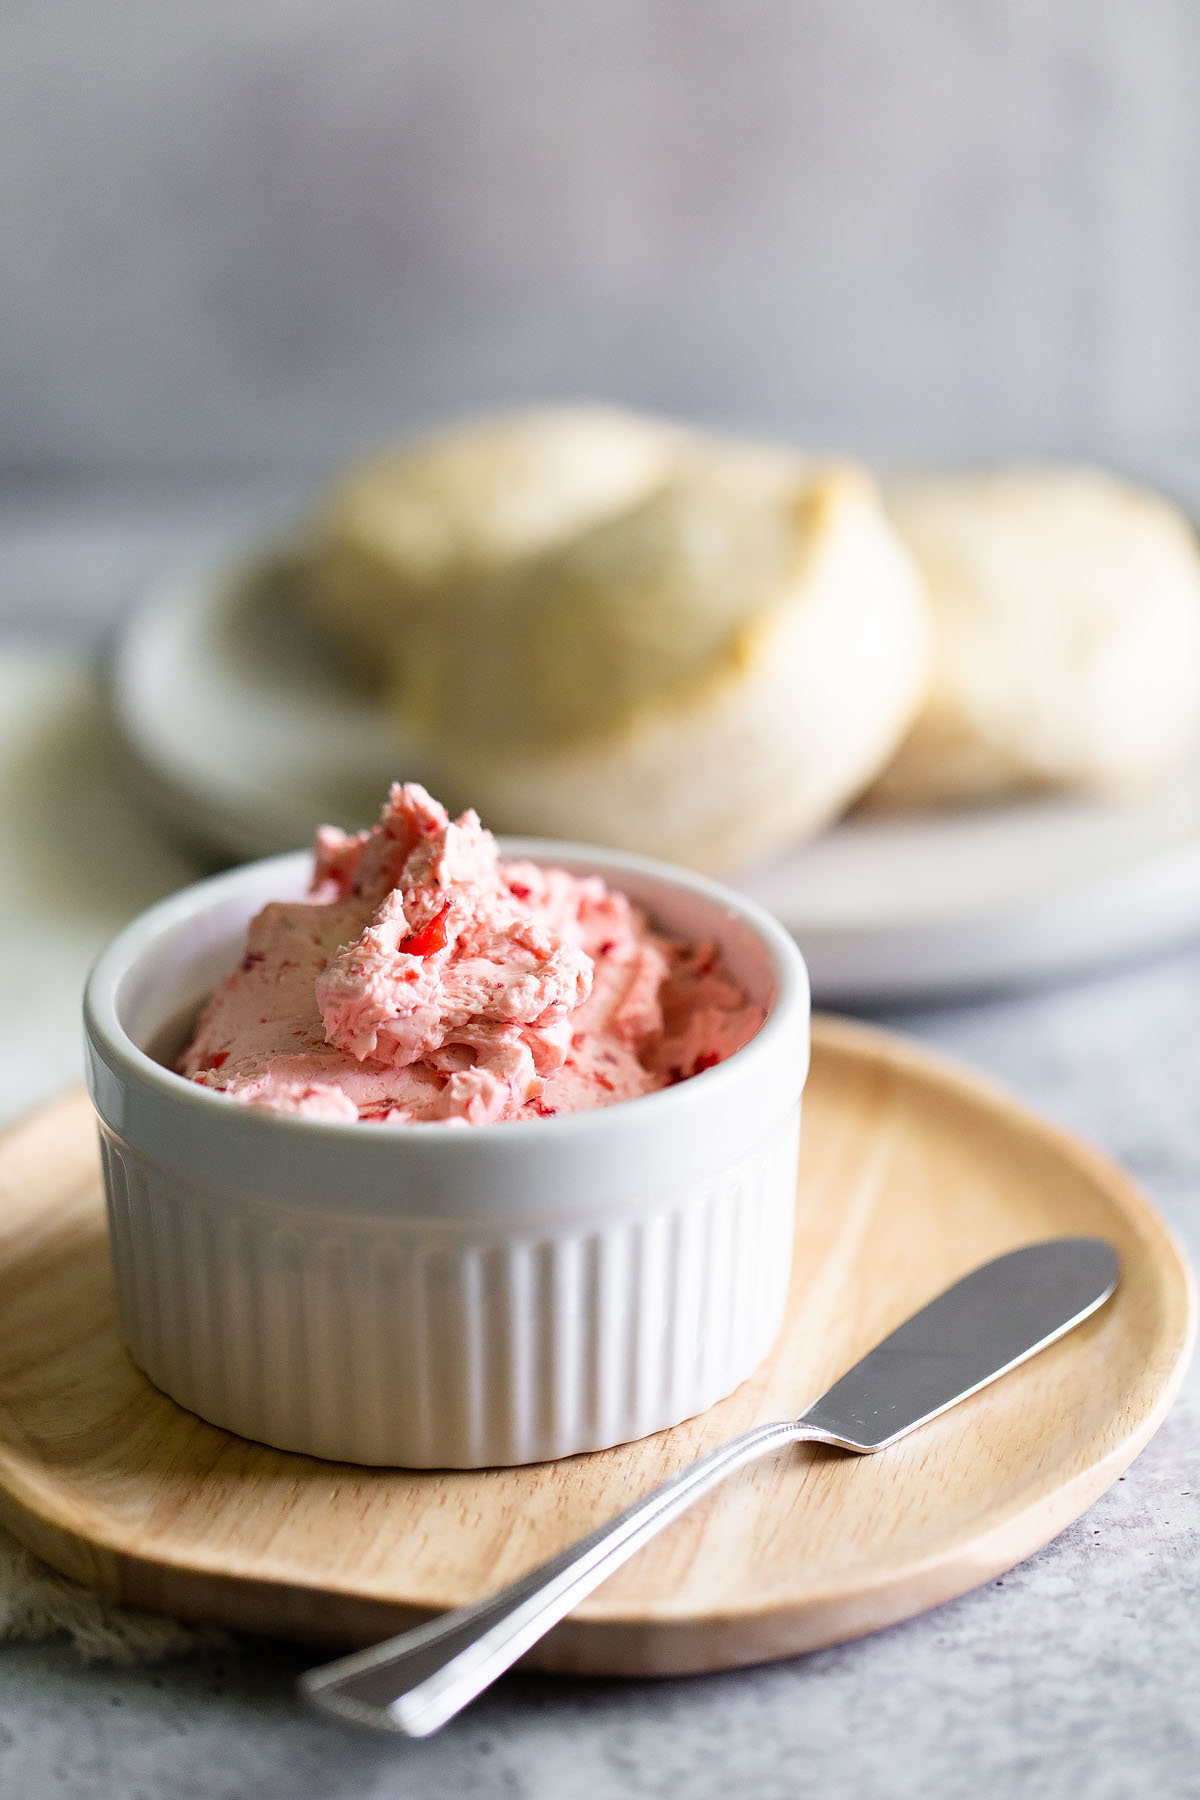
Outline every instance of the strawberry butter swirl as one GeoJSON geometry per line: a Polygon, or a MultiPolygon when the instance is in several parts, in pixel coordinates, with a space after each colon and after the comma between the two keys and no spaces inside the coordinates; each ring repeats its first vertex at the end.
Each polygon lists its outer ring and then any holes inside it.
{"type": "Polygon", "coordinates": [[[640,909],[597,877],[499,858],[496,842],[471,810],[455,821],[417,783],[393,786],[377,826],[352,836],[326,826],[317,833],[313,882],[307,901],[269,903],[250,923],[243,961],[211,998],[179,1066],[185,1075],[238,1101],[317,1119],[408,1124],[435,1121],[478,1124],[584,1111],[631,1099],[695,1075],[732,1054],[758,1030],[764,1015],[726,971],[713,944],[688,944],[653,927],[640,909]]]}

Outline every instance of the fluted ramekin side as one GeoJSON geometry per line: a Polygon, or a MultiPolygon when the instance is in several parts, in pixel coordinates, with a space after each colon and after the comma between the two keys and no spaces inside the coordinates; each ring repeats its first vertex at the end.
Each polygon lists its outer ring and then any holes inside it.
{"type": "Polygon", "coordinates": [[[211,1196],[102,1130],[112,1249],[123,1329],[131,1355],[157,1385],[198,1415],[251,1439],[344,1461],[424,1467],[511,1464],[554,1458],[642,1437],[705,1409],[747,1377],[767,1353],[782,1320],[792,1248],[798,1107],[759,1144],[697,1188],[640,1195],[618,1218],[573,1219],[552,1230],[532,1218],[519,1232],[430,1228],[400,1219],[363,1221],[211,1196]]]}

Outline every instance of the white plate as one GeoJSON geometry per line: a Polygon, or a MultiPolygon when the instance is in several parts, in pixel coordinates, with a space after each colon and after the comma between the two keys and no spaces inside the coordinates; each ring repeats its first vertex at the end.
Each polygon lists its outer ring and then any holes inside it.
{"type": "MultiPolygon", "coordinates": [[[[1169,944],[1200,931],[1200,763],[1170,786],[1139,802],[1117,805],[1050,797],[912,818],[856,817],[737,883],[785,921],[807,954],[815,995],[824,1002],[896,998],[1045,979],[1169,944]]],[[[158,589],[126,622],[112,649],[108,671],[111,710],[148,795],[177,831],[229,858],[255,857],[302,845],[319,821],[361,824],[373,818],[387,782],[422,772],[384,712],[333,668],[282,596],[247,589],[235,571],[206,572],[158,589]]]]}

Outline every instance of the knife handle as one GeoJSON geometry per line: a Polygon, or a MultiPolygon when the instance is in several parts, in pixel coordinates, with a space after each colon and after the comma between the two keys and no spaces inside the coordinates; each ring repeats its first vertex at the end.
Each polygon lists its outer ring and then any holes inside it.
{"type": "Polygon", "coordinates": [[[353,1722],[421,1738],[437,1730],[502,1674],[637,1550],[728,1475],[772,1450],[813,1435],[797,1420],[758,1426],[727,1442],[576,1543],[483,1602],[441,1616],[378,1645],[310,1671],[301,1680],[302,1693],[317,1707],[353,1722]]]}

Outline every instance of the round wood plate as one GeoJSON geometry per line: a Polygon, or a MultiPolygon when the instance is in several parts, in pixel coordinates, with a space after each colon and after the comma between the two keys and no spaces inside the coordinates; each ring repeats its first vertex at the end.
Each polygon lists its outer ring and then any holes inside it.
{"type": "Polygon", "coordinates": [[[685,1426],[612,1451],[519,1469],[436,1473],[362,1469],[271,1451],[210,1427],[157,1392],[127,1360],[117,1336],[94,1136],[86,1097],[74,1093],[0,1140],[0,1516],[37,1554],[111,1597],[184,1616],[337,1645],[364,1643],[507,1582],[714,1445],[753,1423],[794,1414],[900,1319],[977,1263],[1030,1240],[1074,1232],[1108,1236],[1120,1251],[1123,1278],[1113,1302],[1027,1365],[877,1457],[860,1458],[805,1445],[741,1472],[636,1557],[547,1638],[533,1659],[542,1667],[590,1673],[667,1674],[740,1665],[809,1650],[893,1623],[995,1576],[1052,1538],[1118,1477],[1161,1421],[1176,1391],[1191,1343],[1193,1304],[1188,1270],[1166,1225],[1121,1171],[975,1078],[888,1034],[824,1019],[815,1028],[798,1197],[798,1240],[789,1318],[773,1357],[733,1396],[685,1426]]]}

